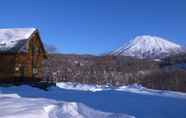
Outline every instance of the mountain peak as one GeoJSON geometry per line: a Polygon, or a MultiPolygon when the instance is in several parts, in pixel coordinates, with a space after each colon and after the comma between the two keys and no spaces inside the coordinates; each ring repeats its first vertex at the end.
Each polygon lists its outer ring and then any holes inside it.
{"type": "Polygon", "coordinates": [[[165,57],[173,54],[177,54],[184,51],[182,46],[179,45],[168,40],[157,36],[143,35],[142,36],[138,36],[133,39],[135,40],[131,40],[127,46],[120,47],[120,48],[112,52],[111,54],[116,55],[132,56],[133,57],[145,59],[149,58],[153,59],[157,59],[165,57]]]}

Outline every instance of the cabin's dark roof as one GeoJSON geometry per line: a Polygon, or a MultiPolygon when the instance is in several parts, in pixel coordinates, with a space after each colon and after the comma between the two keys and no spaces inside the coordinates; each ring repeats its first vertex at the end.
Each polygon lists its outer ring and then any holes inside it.
{"type": "Polygon", "coordinates": [[[38,30],[34,28],[11,28],[9,29],[0,29],[0,53],[7,52],[13,52],[24,51],[22,52],[26,51],[26,43],[34,32],[38,30]]]}

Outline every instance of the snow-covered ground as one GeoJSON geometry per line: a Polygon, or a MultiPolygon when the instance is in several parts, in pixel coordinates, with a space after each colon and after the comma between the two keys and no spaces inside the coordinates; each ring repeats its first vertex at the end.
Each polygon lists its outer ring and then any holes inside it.
{"type": "Polygon", "coordinates": [[[154,90],[148,89],[138,85],[125,86],[117,87],[117,88],[106,86],[87,85],[83,84],[67,83],[58,83],[56,87],[55,86],[48,88],[48,92],[43,90],[24,85],[23,86],[5,87],[0,87],[0,112],[0,118],[15,118],[14,116],[20,117],[20,115],[24,116],[27,118],[35,118],[38,116],[34,116],[34,114],[38,114],[44,118],[61,118],[63,115],[63,118],[90,118],[94,117],[101,118],[123,118],[135,116],[137,118],[186,118],[186,93],[167,91],[154,90]],[[28,114],[33,114],[32,117],[28,114]],[[124,114],[126,114],[132,115],[130,116],[124,114]]]}
{"type": "Polygon", "coordinates": [[[34,98],[36,99],[30,98],[25,98],[21,97],[16,94],[0,94],[0,118],[133,118],[135,117],[123,114],[105,113],[106,112],[97,111],[88,107],[85,105],[81,103],[71,102],[61,102],[53,100],[48,99],[34,98]]]}
{"type": "Polygon", "coordinates": [[[181,92],[177,92],[164,90],[158,90],[148,89],[140,85],[136,84],[131,85],[127,86],[113,87],[105,85],[106,86],[96,85],[92,85],[76,83],[66,82],[67,83],[62,82],[61,83],[57,83],[56,86],[60,88],[69,90],[86,91],[94,92],[103,91],[119,91],[141,94],[151,95],[162,96],[172,97],[181,98],[185,98],[186,100],[186,93],[181,92]]]}

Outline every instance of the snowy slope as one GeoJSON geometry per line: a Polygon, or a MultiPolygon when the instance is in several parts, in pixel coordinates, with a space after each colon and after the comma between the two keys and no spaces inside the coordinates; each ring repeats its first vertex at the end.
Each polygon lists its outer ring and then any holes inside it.
{"type": "Polygon", "coordinates": [[[120,48],[116,50],[111,53],[113,55],[119,55],[130,56],[139,58],[143,59],[146,58],[155,59],[159,59],[167,56],[170,55],[184,52],[184,51],[183,47],[179,45],[167,40],[156,36],[144,35],[142,36],[137,36],[134,40],[130,41],[128,45],[120,47],[120,48]]]}
{"type": "Polygon", "coordinates": [[[88,107],[87,106],[80,103],[70,102],[59,102],[54,100],[44,99],[38,99],[22,98],[15,94],[11,95],[12,94],[0,94],[0,112],[0,118],[135,118],[133,117],[128,115],[122,114],[118,114],[108,113],[97,111],[88,107]]]}

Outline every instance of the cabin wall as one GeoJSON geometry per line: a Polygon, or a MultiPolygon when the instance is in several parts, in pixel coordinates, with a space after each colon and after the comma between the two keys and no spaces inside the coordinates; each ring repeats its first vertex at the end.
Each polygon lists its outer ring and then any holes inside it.
{"type": "Polygon", "coordinates": [[[16,57],[16,61],[15,68],[18,68],[16,72],[15,70],[15,77],[30,78],[32,77],[32,58],[29,54],[25,53],[20,53],[22,54],[17,54],[16,57]]]}
{"type": "Polygon", "coordinates": [[[33,56],[30,54],[18,54],[16,57],[16,67],[20,68],[19,71],[15,72],[15,76],[17,77],[30,78],[34,77],[32,78],[42,78],[42,76],[40,75],[42,75],[41,71],[42,73],[42,60],[43,60],[42,56],[38,54],[39,55],[35,55],[35,57],[31,57],[33,56]],[[33,58],[37,58],[38,59],[32,62],[32,60],[33,58]]]}
{"type": "Polygon", "coordinates": [[[15,55],[11,54],[0,54],[0,64],[1,62],[0,67],[0,81],[2,81],[12,78],[14,76],[15,66],[15,55]]]}

